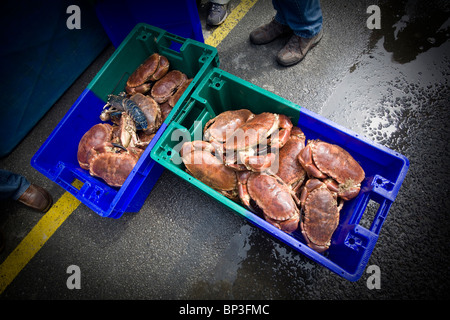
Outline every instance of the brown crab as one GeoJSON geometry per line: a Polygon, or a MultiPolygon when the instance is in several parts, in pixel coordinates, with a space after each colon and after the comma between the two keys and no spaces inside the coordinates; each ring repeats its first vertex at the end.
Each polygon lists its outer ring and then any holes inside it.
{"type": "Polygon", "coordinates": [[[263,173],[259,173],[248,171],[238,172],[239,184],[238,188],[240,198],[244,205],[254,212],[262,212],[265,220],[286,233],[291,233],[298,229],[300,218],[300,212],[298,206],[299,201],[288,185],[283,182],[280,178],[274,175],[270,175],[263,173]]]}
{"type": "Polygon", "coordinates": [[[298,191],[303,184],[306,176],[306,172],[297,159],[300,152],[305,146],[305,135],[299,127],[295,126],[291,129],[291,134],[289,139],[281,149],[279,149],[278,156],[278,169],[276,172],[272,172],[282,179],[286,183],[290,186],[295,193],[298,191]]]}
{"type": "Polygon", "coordinates": [[[90,175],[101,178],[109,185],[115,187],[121,187],[137,163],[143,152],[142,149],[132,147],[128,148],[124,148],[109,142],[107,142],[91,149],[88,156],[89,160],[89,171],[90,175]]]}
{"type": "Polygon", "coordinates": [[[175,93],[171,95],[167,101],[171,107],[174,107],[184,92],[191,83],[193,79],[191,78],[183,82],[182,85],[179,86],[175,93]]]}
{"type": "Polygon", "coordinates": [[[169,115],[173,108],[172,105],[171,107],[168,101],[167,102],[160,104],[161,116],[161,122],[164,122],[165,120],[168,116],[169,115]]]}
{"type": "Polygon", "coordinates": [[[151,90],[151,95],[155,100],[157,102],[161,104],[167,101],[180,86],[187,80],[187,75],[178,70],[170,71],[163,77],[154,84],[151,90]]]}
{"type": "Polygon", "coordinates": [[[255,116],[246,122],[235,131],[226,141],[224,145],[226,154],[226,165],[232,167],[237,170],[249,170],[259,172],[265,171],[272,165],[276,158],[276,154],[272,152],[266,152],[270,149],[272,150],[281,148],[288,140],[293,126],[291,120],[285,115],[267,112],[255,115],[255,116]]]}
{"type": "Polygon", "coordinates": [[[110,124],[104,123],[100,123],[91,127],[82,137],[79,142],[77,154],[77,159],[81,168],[88,170],[89,169],[88,154],[91,148],[101,145],[105,142],[111,141],[113,133],[113,128],[110,124]]]}
{"type": "Polygon", "coordinates": [[[251,119],[255,116],[250,110],[246,109],[240,109],[238,110],[229,110],[221,113],[207,122],[204,127],[204,140],[211,142],[215,141],[222,144],[226,141],[227,135],[231,135],[235,130],[241,126],[246,122],[251,119]]]}
{"type": "Polygon", "coordinates": [[[187,172],[197,179],[229,198],[233,200],[237,199],[237,177],[235,171],[225,166],[221,158],[215,156],[215,149],[211,144],[205,141],[197,140],[195,141],[184,143],[180,152],[181,157],[187,172]]]}
{"type": "Polygon", "coordinates": [[[149,82],[154,82],[162,78],[169,70],[170,64],[168,60],[165,56],[159,55],[158,53],[154,53],[145,60],[129,77],[127,81],[125,89],[129,94],[140,93],[145,93],[149,91],[151,87],[151,83],[149,82]]]}
{"type": "Polygon", "coordinates": [[[302,217],[300,225],[303,235],[309,247],[320,253],[326,251],[330,246],[331,242],[331,238],[337,227],[339,222],[339,217],[343,204],[343,199],[338,203],[337,194],[329,189],[326,184],[319,180],[314,178],[307,181],[302,190],[300,200],[302,211],[302,217]]]}
{"type": "Polygon", "coordinates": [[[326,179],[331,178],[336,181],[329,184],[334,186],[335,190],[342,199],[349,200],[357,196],[360,190],[360,186],[365,177],[365,172],[359,164],[348,152],[338,145],[332,144],[318,140],[310,140],[305,148],[301,152],[298,158],[301,164],[307,172],[310,177],[315,177],[321,179],[326,179]]]}

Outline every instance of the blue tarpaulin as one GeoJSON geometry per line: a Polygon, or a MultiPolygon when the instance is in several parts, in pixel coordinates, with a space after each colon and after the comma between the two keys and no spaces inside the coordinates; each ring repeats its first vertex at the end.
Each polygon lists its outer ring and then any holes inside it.
{"type": "Polygon", "coordinates": [[[1,72],[0,95],[1,99],[0,134],[1,138],[0,149],[0,158],[10,153],[79,76],[110,42],[104,30],[95,13],[93,1],[37,1],[33,0],[21,1],[8,1],[1,2],[0,32],[3,43],[0,50],[0,68],[1,72]],[[73,23],[73,11],[66,12],[69,5],[77,5],[79,9],[79,15],[80,29],[69,29],[66,23],[69,18],[73,23]]]}

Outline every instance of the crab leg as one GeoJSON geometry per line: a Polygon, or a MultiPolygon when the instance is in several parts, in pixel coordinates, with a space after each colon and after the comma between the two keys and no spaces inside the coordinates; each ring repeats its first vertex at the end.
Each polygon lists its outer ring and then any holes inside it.
{"type": "Polygon", "coordinates": [[[244,205],[248,207],[249,208],[251,208],[250,201],[250,196],[248,192],[247,185],[248,178],[250,177],[251,172],[249,171],[245,171],[243,172],[239,172],[237,173],[238,181],[238,190],[239,196],[244,205]]]}

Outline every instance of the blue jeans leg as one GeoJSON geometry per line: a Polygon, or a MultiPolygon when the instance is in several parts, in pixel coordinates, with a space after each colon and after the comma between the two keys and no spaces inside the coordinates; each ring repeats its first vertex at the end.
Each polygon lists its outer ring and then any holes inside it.
{"type": "Polygon", "coordinates": [[[0,200],[5,200],[10,199],[15,200],[19,199],[22,194],[27,190],[31,183],[23,176],[6,170],[0,169],[0,200]]]}
{"type": "Polygon", "coordinates": [[[304,38],[311,38],[318,34],[322,28],[323,18],[319,0],[272,0],[273,7],[277,12],[275,16],[276,21],[284,25],[288,25],[293,31],[297,35],[304,38]]]}

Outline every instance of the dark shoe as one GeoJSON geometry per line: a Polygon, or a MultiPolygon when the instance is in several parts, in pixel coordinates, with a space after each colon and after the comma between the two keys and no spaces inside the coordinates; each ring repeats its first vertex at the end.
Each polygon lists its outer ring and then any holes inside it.
{"type": "Polygon", "coordinates": [[[225,20],[228,15],[227,9],[227,5],[223,5],[214,3],[211,3],[211,5],[207,19],[207,24],[209,25],[216,26],[222,24],[225,20]]]}
{"type": "Polygon", "coordinates": [[[311,38],[303,38],[298,36],[294,34],[290,39],[283,49],[280,50],[277,56],[277,60],[281,65],[286,66],[290,66],[295,64],[299,62],[304,58],[308,51],[316,45],[321,39],[323,34],[322,29],[317,35],[311,38]]]}
{"type": "Polygon", "coordinates": [[[270,23],[261,26],[256,29],[250,33],[250,39],[252,43],[259,45],[268,43],[283,35],[289,34],[292,30],[288,26],[281,24],[273,19],[270,23]]]}
{"type": "Polygon", "coordinates": [[[53,200],[50,194],[44,189],[37,185],[31,184],[18,200],[20,202],[31,208],[39,211],[44,213],[48,211],[53,204],[53,200]]]}

